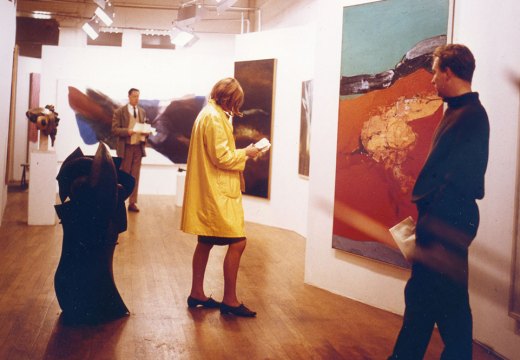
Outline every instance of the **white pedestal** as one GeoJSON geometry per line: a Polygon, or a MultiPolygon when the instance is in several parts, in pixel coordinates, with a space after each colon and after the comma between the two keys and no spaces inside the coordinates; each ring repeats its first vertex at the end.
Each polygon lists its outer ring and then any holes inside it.
{"type": "Polygon", "coordinates": [[[184,171],[182,172],[177,172],[177,176],[176,181],[177,179],[176,190],[176,200],[175,202],[176,206],[181,207],[183,206],[184,190],[185,186],[186,172],[184,171]]]}
{"type": "Polygon", "coordinates": [[[55,151],[47,151],[33,150],[30,155],[30,175],[29,188],[28,211],[28,225],[56,225],[56,215],[54,207],[56,200],[56,185],[57,163],[57,156],[55,151]]]}

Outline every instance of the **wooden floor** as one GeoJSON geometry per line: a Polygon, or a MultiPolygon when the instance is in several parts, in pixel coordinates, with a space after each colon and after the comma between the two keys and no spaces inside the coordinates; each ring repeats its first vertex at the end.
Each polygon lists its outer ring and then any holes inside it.
{"type": "MultiPolygon", "coordinates": [[[[120,236],[114,259],[114,275],[121,294],[131,313],[129,317],[98,326],[69,327],[60,323],[60,309],[53,289],[53,277],[60,257],[62,233],[61,226],[27,226],[27,192],[9,192],[7,207],[0,232],[0,359],[287,359],[385,359],[391,351],[401,323],[401,317],[327,292],[303,283],[305,239],[293,232],[249,223],[246,227],[248,242],[239,274],[239,299],[258,313],[257,318],[250,319],[221,316],[218,310],[197,309],[191,311],[185,306],[191,279],[191,258],[196,238],[178,231],[180,209],[174,206],[174,198],[165,196],[140,196],[141,213],[129,213],[129,230],[120,236]]],[[[215,248],[211,255],[206,278],[206,291],[218,300],[222,295],[222,262],[225,248],[215,248]]],[[[438,359],[442,348],[440,337],[435,332],[425,359],[438,359]]],[[[495,359],[480,348],[475,347],[475,359],[495,359]]]]}

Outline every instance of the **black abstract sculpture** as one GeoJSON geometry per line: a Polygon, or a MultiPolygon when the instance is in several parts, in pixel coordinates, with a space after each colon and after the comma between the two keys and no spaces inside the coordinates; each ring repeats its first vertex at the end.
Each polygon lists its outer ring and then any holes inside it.
{"type": "Polygon", "coordinates": [[[124,232],[127,227],[126,211],[124,201],[132,192],[134,185],[134,178],[119,169],[121,159],[111,157],[104,144],[100,143],[95,156],[84,156],[79,147],[64,160],[57,177],[61,204],[54,206],[63,227],[63,240],[62,253],[55,276],[55,289],[58,301],[63,312],[62,316],[65,321],[71,323],[99,323],[128,315],[129,312],[116,287],[113,276],[112,265],[113,256],[119,233],[124,232]]]}

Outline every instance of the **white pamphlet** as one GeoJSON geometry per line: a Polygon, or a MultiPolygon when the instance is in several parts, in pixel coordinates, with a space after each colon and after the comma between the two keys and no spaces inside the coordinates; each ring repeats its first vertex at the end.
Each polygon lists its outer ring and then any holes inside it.
{"type": "Polygon", "coordinates": [[[271,144],[267,138],[262,138],[262,139],[255,143],[254,145],[260,152],[264,152],[268,150],[271,146],[271,144]]]}
{"type": "Polygon", "coordinates": [[[151,126],[150,124],[146,123],[135,123],[134,128],[133,126],[133,131],[138,132],[136,133],[145,134],[143,135],[149,134],[156,135],[156,129],[151,126]]]}
{"type": "Polygon", "coordinates": [[[415,223],[412,217],[410,215],[402,221],[391,228],[389,230],[392,236],[399,248],[403,255],[408,261],[412,260],[415,249],[415,242],[416,238],[415,233],[415,223]]]}

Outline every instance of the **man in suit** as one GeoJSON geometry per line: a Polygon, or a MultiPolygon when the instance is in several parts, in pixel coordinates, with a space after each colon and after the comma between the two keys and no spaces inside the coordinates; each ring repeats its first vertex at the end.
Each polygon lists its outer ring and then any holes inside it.
{"type": "Polygon", "coordinates": [[[416,181],[411,199],[417,205],[418,215],[416,227],[416,249],[413,259],[411,276],[405,288],[405,300],[406,306],[402,327],[390,359],[422,359],[436,323],[445,346],[441,359],[472,360],[472,316],[469,302],[468,283],[468,247],[476,235],[479,223],[479,211],[475,200],[484,198],[484,177],[488,160],[489,136],[489,121],[485,110],[479,100],[478,93],[472,92],[471,85],[476,60],[470,50],[464,45],[450,44],[436,48],[433,55],[433,75],[432,82],[438,93],[448,105],[443,117],[434,135],[430,153],[416,181]]]}
{"type": "Polygon", "coordinates": [[[112,132],[117,138],[116,150],[117,156],[122,158],[121,169],[134,177],[135,181],[134,189],[129,199],[128,211],[139,212],[137,204],[139,178],[141,166],[142,157],[146,156],[145,150],[146,140],[148,135],[134,131],[135,123],[144,123],[146,117],[144,109],[138,105],[140,93],[138,89],[132,88],[128,92],[129,103],[119,108],[114,112],[112,122],[112,132]]]}

